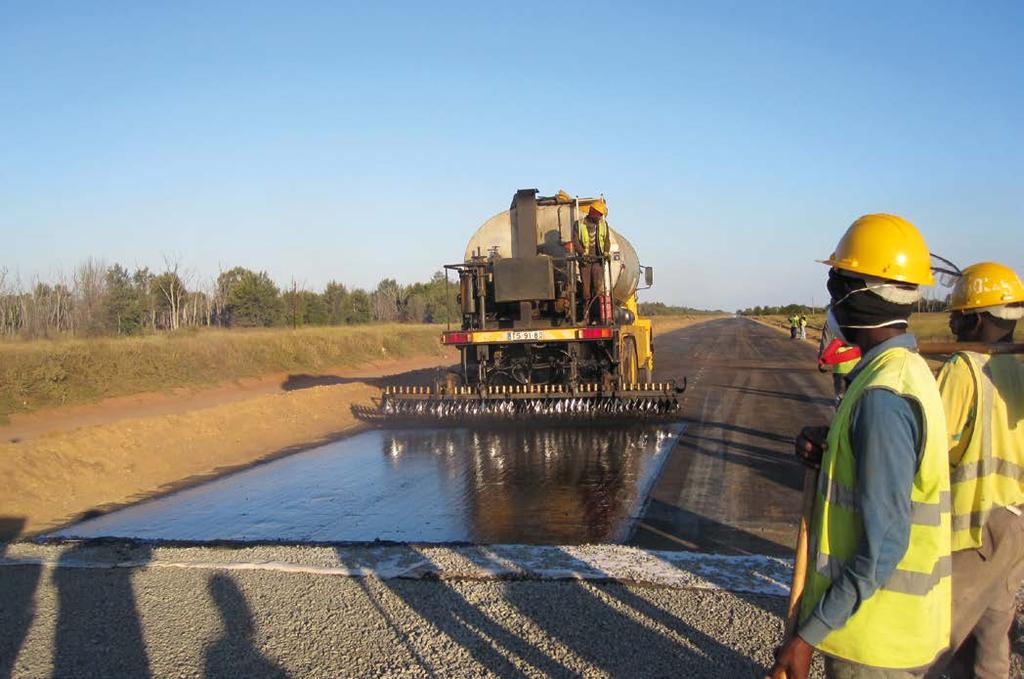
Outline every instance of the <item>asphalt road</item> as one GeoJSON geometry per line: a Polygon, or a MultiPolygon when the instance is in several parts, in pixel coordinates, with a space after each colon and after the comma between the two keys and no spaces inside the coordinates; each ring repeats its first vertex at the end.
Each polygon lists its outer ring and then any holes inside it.
{"type": "MultiPolygon", "coordinates": [[[[802,473],[791,456],[792,435],[802,424],[828,421],[829,379],[815,371],[812,346],[792,341],[776,330],[738,319],[726,319],[669,333],[657,341],[658,378],[688,375],[690,384],[683,411],[690,425],[657,479],[634,542],[644,549],[611,553],[605,577],[578,580],[577,569],[557,566],[545,576],[511,570],[504,555],[482,550],[494,573],[446,565],[426,574],[395,570],[395,564],[424,553],[410,546],[370,558],[358,550],[278,546],[249,549],[108,545],[0,546],[0,677],[254,677],[258,676],[363,677],[522,676],[761,677],[781,636],[785,598],[752,590],[718,571],[723,560],[772,558],[705,556],[706,562],[683,565],[649,549],[688,549],[729,554],[789,554],[794,535],[802,473]],[[701,574],[667,582],[644,570],[652,559],[701,574]]],[[[466,555],[447,550],[427,555],[435,563],[466,561],[466,555]]],[[[1015,676],[1022,676],[1020,624],[1015,629],[1015,676]]],[[[575,562],[585,558],[575,551],[566,557],[575,562]]]]}
{"type": "Polygon", "coordinates": [[[689,381],[682,412],[688,428],[662,470],[632,544],[661,549],[686,549],[734,554],[742,553],[792,555],[801,502],[804,468],[793,458],[793,436],[806,424],[827,424],[833,411],[831,376],[817,372],[815,347],[811,343],[791,339],[784,333],[748,319],[727,318],[685,328],[655,340],[655,379],[686,376],[689,381]]]}

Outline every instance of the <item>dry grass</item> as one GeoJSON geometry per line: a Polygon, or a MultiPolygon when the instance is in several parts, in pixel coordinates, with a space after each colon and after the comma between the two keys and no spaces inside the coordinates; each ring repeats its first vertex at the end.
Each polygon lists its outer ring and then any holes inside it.
{"type": "Polygon", "coordinates": [[[647,317],[652,321],[652,328],[655,336],[685,327],[706,321],[729,316],[728,314],[706,313],[700,314],[667,315],[651,316],[647,317]]]}
{"type": "Polygon", "coordinates": [[[438,354],[442,351],[439,342],[440,326],[383,324],[366,326],[252,330],[213,330],[157,335],[138,338],[121,338],[0,342],[0,422],[6,421],[10,413],[52,406],[85,403],[108,397],[186,386],[209,385],[227,380],[285,371],[351,366],[376,360],[438,354]]]}
{"type": "MultiPolygon", "coordinates": [[[[912,315],[910,321],[910,331],[920,340],[953,340],[948,328],[948,314],[944,312],[936,312],[934,313],[917,313],[912,315]]],[[[825,314],[813,314],[808,317],[808,335],[810,339],[818,340],[825,321],[825,314]]],[[[761,321],[788,330],[789,324],[787,317],[779,315],[751,317],[761,321]]]]}

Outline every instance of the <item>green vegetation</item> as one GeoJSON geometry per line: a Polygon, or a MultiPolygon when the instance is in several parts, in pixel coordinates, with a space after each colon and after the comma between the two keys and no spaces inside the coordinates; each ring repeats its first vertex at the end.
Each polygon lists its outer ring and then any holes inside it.
{"type": "Polygon", "coordinates": [[[720,310],[710,310],[698,309],[682,306],[670,306],[660,302],[642,302],[638,304],[638,310],[641,316],[682,316],[705,315],[722,315],[724,312],[720,310]]]}
{"type": "MultiPolygon", "coordinates": [[[[0,269],[0,336],[26,339],[113,336],[130,336],[201,327],[241,328],[351,325],[378,322],[442,323],[447,321],[449,293],[454,303],[455,286],[448,287],[444,273],[438,271],[428,282],[402,285],[391,279],[383,279],[374,291],[351,289],[333,280],[321,292],[306,290],[294,282],[284,291],[266,274],[237,266],[221,273],[215,281],[203,283],[181,270],[177,263],[165,263],[165,270],[157,275],[145,267],[130,272],[119,264],[109,266],[90,260],[76,268],[71,277],[60,276],[52,283],[38,281],[27,288],[0,269]]],[[[456,320],[458,311],[452,306],[452,320],[456,320]]]]}
{"type": "Polygon", "coordinates": [[[83,403],[109,397],[186,386],[208,385],[226,380],[283,371],[313,371],[330,367],[351,366],[381,359],[440,354],[439,325],[372,324],[358,327],[242,330],[190,329],[142,337],[0,342],[0,422],[6,421],[10,413],[59,405],[83,403]]]}

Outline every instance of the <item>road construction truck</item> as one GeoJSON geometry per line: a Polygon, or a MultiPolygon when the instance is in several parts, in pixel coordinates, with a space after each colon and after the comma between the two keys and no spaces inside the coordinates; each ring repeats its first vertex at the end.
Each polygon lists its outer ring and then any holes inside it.
{"type": "Polygon", "coordinates": [[[662,417],[676,412],[682,387],[673,382],[652,382],[654,356],[651,320],[639,317],[636,294],[642,278],[646,287],[653,285],[653,269],[641,266],[636,251],[621,233],[609,227],[607,252],[588,255],[574,247],[574,226],[586,216],[592,204],[605,199],[572,197],[564,192],[545,198],[532,188],[516,192],[510,208],[487,220],[470,239],[462,262],[444,266],[450,278],[458,277],[451,296],[461,322],[460,327],[442,332],[441,343],[459,349],[460,365],[434,386],[387,387],[381,397],[381,409],[385,415],[460,420],[470,417],[589,416],[662,417]],[[586,300],[580,278],[584,266],[590,273],[599,264],[603,282],[586,300]]]}

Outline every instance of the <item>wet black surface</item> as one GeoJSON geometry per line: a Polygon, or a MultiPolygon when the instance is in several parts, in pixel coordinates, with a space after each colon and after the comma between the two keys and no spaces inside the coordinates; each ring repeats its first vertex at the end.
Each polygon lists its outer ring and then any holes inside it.
{"type": "Polygon", "coordinates": [[[149,540],[214,541],[361,542],[366,541],[567,544],[627,541],[654,480],[683,427],[679,424],[572,427],[532,429],[522,428],[371,431],[271,462],[183,491],[83,522],[53,534],[57,537],[117,537],[149,540]]]}

